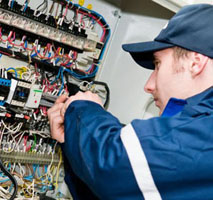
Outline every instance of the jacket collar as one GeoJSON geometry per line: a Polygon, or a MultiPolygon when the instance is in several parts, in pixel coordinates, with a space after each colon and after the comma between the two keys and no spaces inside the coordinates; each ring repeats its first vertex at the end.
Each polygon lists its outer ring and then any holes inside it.
{"type": "Polygon", "coordinates": [[[211,86],[211,87],[200,93],[191,97],[186,99],[186,100],[181,99],[171,98],[168,102],[161,116],[164,117],[174,116],[185,108],[187,111],[191,111],[189,112],[194,115],[195,113],[208,112],[213,112],[212,110],[213,108],[213,86],[211,86]],[[198,104],[203,104],[204,101],[206,106],[202,106],[198,104]],[[190,108],[194,107],[193,108],[193,109],[190,108]],[[209,108],[210,106],[210,110],[209,108]]]}

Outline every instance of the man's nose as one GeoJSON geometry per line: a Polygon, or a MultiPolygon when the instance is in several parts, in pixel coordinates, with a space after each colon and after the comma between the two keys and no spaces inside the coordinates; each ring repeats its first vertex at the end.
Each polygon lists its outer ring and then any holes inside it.
{"type": "Polygon", "coordinates": [[[155,71],[153,71],[146,83],[144,87],[144,91],[148,93],[152,93],[151,94],[153,93],[155,89],[155,83],[156,85],[155,81],[156,83],[155,78],[156,78],[155,71]]]}

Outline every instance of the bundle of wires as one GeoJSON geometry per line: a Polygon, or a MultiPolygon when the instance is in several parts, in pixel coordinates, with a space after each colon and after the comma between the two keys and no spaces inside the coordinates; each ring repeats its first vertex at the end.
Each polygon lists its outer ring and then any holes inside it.
{"type": "Polygon", "coordinates": [[[67,0],[69,4],[69,8],[80,13],[93,19],[102,27],[103,31],[100,41],[104,43],[104,46],[102,52],[100,56],[100,60],[101,60],[106,47],[106,45],[109,39],[111,33],[109,25],[108,25],[103,16],[102,16],[98,13],[92,10],[90,10],[77,4],[75,4],[67,0]]]}
{"type": "Polygon", "coordinates": [[[18,188],[17,181],[16,180],[4,166],[2,162],[1,161],[0,159],[0,169],[1,169],[4,174],[5,172],[5,175],[7,175],[9,179],[10,179],[14,186],[14,190],[12,196],[11,195],[10,200],[14,200],[16,196],[18,188]]]}
{"type": "MultiPolygon", "coordinates": [[[[72,10],[76,13],[79,13],[92,19],[101,26],[102,30],[103,30],[102,35],[100,40],[103,44],[104,45],[99,58],[99,61],[102,60],[104,52],[105,52],[106,46],[110,37],[111,32],[110,29],[109,25],[108,25],[103,16],[102,16],[98,13],[92,10],[86,9],[88,8],[83,7],[78,4],[74,4],[74,3],[68,0],[66,0],[60,4],[64,4],[68,5],[68,8],[72,10]]],[[[92,65],[89,70],[92,69],[93,69],[90,73],[82,75],[70,70],[65,70],[69,73],[75,77],[79,79],[82,79],[94,77],[98,70],[98,66],[96,66],[100,63],[98,61],[97,63],[92,65]]]]}

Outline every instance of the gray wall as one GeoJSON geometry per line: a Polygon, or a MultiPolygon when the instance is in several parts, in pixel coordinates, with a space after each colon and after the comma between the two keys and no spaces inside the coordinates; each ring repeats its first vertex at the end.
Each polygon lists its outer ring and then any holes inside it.
{"type": "Polygon", "coordinates": [[[111,91],[111,98],[108,110],[117,117],[119,118],[122,123],[127,123],[136,118],[146,118],[158,115],[158,111],[153,104],[149,104],[150,96],[143,91],[143,88],[151,72],[152,71],[144,69],[136,64],[132,59],[130,55],[122,50],[121,45],[125,43],[128,43],[152,40],[166,23],[174,14],[166,9],[154,3],[150,0],[124,0],[120,2],[120,9],[118,6],[118,12],[120,16],[110,42],[103,65],[102,69],[99,75],[99,79],[108,83],[111,91]]]}

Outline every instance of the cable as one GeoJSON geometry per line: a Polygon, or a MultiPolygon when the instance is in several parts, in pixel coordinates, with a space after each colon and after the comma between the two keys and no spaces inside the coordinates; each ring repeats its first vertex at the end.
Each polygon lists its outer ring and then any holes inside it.
{"type": "Polygon", "coordinates": [[[16,196],[18,188],[17,182],[15,178],[11,175],[9,171],[7,171],[7,170],[3,165],[0,159],[0,167],[3,172],[7,175],[13,184],[14,186],[14,190],[12,196],[11,195],[10,200],[14,200],[16,196]]]}
{"type": "Polygon", "coordinates": [[[105,87],[106,93],[106,99],[104,104],[104,108],[107,108],[109,104],[110,96],[110,90],[107,84],[108,83],[97,81],[93,81],[92,84],[101,85],[105,87]]]}

